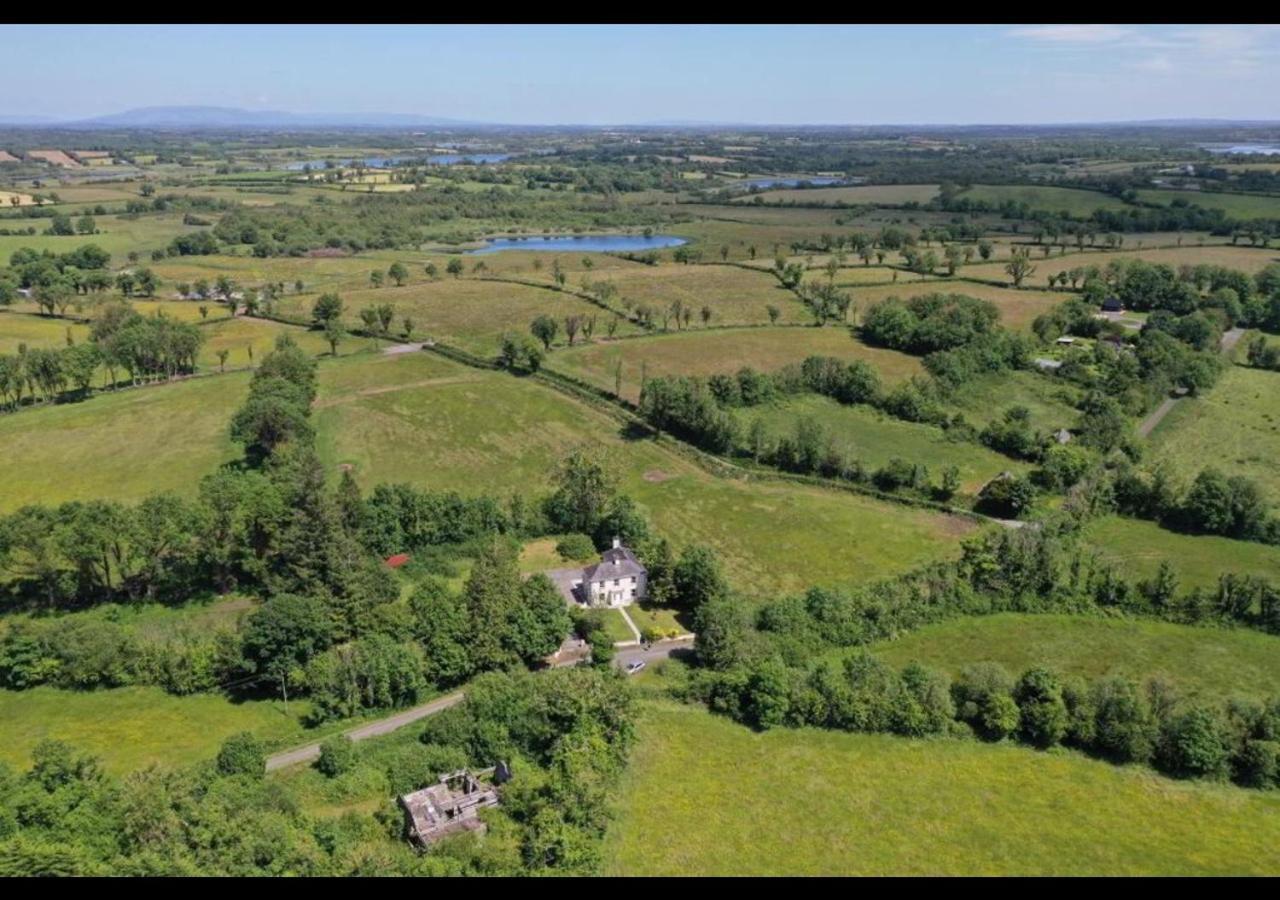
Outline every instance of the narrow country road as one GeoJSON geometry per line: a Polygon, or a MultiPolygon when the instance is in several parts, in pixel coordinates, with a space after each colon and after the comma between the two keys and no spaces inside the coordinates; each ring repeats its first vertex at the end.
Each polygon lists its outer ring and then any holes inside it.
{"type": "MultiPolygon", "coordinates": [[[[428,702],[343,732],[352,742],[387,734],[456,705],[466,697],[462,690],[433,699],[428,702]]],[[[644,648],[640,647],[617,651],[614,662],[620,669],[635,661],[650,662],[666,658],[692,647],[693,637],[685,637],[644,648]]],[[[320,754],[320,742],[315,742],[268,756],[265,770],[272,771],[315,760],[320,754]]],[[[576,658],[555,664],[558,668],[575,665],[582,660],[576,658]]]]}
{"type": "MultiPolygon", "coordinates": [[[[1145,438],[1152,432],[1183,396],[1167,398],[1147,417],[1140,424],[1137,429],[1138,435],[1145,438]]],[[[1235,327],[1223,333],[1219,347],[1223,353],[1230,353],[1245,333],[1245,329],[1235,327]]]]}
{"type": "Polygon", "coordinates": [[[1171,410],[1182,397],[1169,397],[1164,400],[1152,413],[1141,422],[1137,429],[1139,437],[1147,437],[1171,410]]]}

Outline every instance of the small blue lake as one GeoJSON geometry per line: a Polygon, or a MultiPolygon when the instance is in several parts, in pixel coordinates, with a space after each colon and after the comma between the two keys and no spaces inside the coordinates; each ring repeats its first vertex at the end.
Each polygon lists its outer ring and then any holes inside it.
{"type": "MultiPolygon", "coordinates": [[[[502,162],[510,158],[512,154],[494,153],[473,153],[469,154],[435,154],[427,157],[415,156],[368,157],[361,160],[365,167],[376,169],[387,168],[419,162],[423,162],[428,165],[453,165],[464,162],[479,164],[488,164],[502,162]]],[[[326,167],[325,160],[310,160],[290,164],[285,168],[290,171],[304,171],[308,165],[314,171],[323,171],[326,167]]],[[[352,158],[333,160],[335,167],[350,166],[356,161],[352,158]]]]}
{"type": "Polygon", "coordinates": [[[1211,153],[1223,155],[1228,154],[1261,155],[1280,155],[1280,144],[1254,143],[1244,143],[1229,145],[1214,145],[1202,144],[1201,147],[1211,153]]]}
{"type": "Polygon", "coordinates": [[[466,252],[473,255],[489,254],[512,250],[558,252],[630,252],[655,250],[687,244],[687,239],[667,235],[570,235],[566,236],[543,236],[487,239],[486,247],[466,252]]]}
{"type": "Polygon", "coordinates": [[[753,188],[765,189],[779,187],[796,187],[803,184],[822,186],[840,185],[845,183],[844,179],[829,177],[811,177],[807,178],[761,178],[735,182],[734,187],[753,188]]]}

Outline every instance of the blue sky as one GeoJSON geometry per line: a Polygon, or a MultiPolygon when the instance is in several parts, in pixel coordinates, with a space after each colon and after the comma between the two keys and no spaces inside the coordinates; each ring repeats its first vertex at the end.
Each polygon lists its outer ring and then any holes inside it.
{"type": "Polygon", "coordinates": [[[83,117],[154,105],[210,105],[305,112],[397,112],[516,124],[605,124],[679,120],[769,123],[1038,123],[1188,117],[1280,119],[1280,28],[1272,26],[1128,26],[1119,25],[881,26],[16,26],[0,26],[0,114],[83,117]]]}

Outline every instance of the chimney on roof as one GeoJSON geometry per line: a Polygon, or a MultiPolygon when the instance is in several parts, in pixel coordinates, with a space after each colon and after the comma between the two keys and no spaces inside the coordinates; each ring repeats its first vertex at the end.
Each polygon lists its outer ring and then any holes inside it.
{"type": "Polygon", "coordinates": [[[615,550],[621,548],[621,543],[620,538],[615,536],[612,540],[612,546],[615,550]]]}

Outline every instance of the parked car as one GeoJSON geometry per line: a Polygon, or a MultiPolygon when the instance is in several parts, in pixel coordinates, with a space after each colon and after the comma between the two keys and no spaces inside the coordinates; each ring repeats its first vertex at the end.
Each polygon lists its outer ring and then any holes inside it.
{"type": "Polygon", "coordinates": [[[646,662],[641,660],[639,661],[634,661],[628,664],[625,668],[626,674],[630,675],[635,674],[642,670],[646,667],[646,662]]]}

